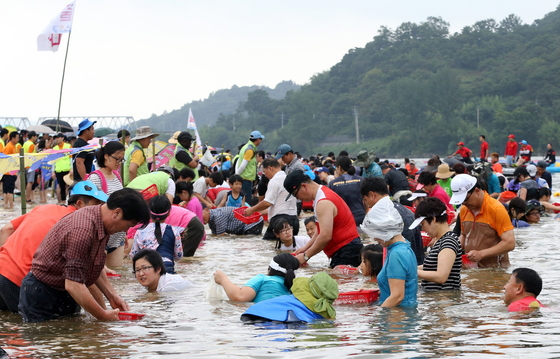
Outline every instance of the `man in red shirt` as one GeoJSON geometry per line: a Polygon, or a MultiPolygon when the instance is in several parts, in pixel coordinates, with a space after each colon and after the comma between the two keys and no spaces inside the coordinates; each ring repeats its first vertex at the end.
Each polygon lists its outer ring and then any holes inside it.
{"type": "Polygon", "coordinates": [[[350,265],[358,268],[361,262],[361,250],[363,246],[357,230],[356,223],[349,207],[341,197],[329,188],[316,183],[300,170],[294,170],[284,179],[284,187],[289,194],[287,200],[291,195],[303,201],[312,201],[316,219],[317,231],[306,245],[295,252],[297,258],[301,264],[305,263],[313,256],[322,251],[331,259],[330,265],[331,269],[338,265],[350,265]]]}
{"type": "Polygon", "coordinates": [[[459,142],[458,144],[457,142],[458,149],[451,155],[446,157],[452,157],[458,154],[462,157],[461,161],[467,163],[472,163],[472,161],[470,158],[472,155],[472,151],[466,147],[465,146],[464,142],[459,142]]]}
{"type": "Polygon", "coordinates": [[[489,153],[489,145],[487,141],[485,140],[485,136],[480,134],[479,139],[481,143],[480,148],[480,161],[487,161],[489,153]]]}
{"type": "Polygon", "coordinates": [[[506,157],[506,165],[511,166],[514,162],[514,160],[517,155],[518,145],[513,134],[508,135],[508,141],[506,144],[506,148],[504,154],[505,159],[506,157]]]}

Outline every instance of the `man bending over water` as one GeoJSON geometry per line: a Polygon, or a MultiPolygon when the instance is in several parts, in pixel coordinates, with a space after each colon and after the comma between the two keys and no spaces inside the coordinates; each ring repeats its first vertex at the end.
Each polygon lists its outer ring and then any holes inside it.
{"type": "Polygon", "coordinates": [[[150,220],[150,214],[147,206],[140,193],[132,189],[125,188],[111,194],[105,204],[83,208],[66,216],[53,226],[37,250],[33,259],[31,271],[22,281],[18,310],[25,322],[38,322],[79,313],[81,307],[98,319],[103,320],[118,320],[118,310],[129,310],[128,304],[116,293],[105,274],[104,267],[106,255],[105,248],[110,235],[118,232],[125,231],[139,223],[147,224],[150,220]],[[114,309],[110,310],[103,309],[87,289],[95,283],[114,309]]]}

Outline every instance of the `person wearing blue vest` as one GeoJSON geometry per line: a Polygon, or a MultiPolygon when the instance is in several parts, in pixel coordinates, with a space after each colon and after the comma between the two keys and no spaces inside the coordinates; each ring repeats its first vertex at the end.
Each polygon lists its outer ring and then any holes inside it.
{"type": "Polygon", "coordinates": [[[242,147],[239,153],[239,158],[236,165],[235,173],[240,175],[243,179],[242,191],[245,193],[245,201],[250,204],[251,203],[253,183],[255,181],[256,177],[257,164],[256,159],[257,148],[265,137],[258,131],[253,131],[248,142],[242,147]]]}

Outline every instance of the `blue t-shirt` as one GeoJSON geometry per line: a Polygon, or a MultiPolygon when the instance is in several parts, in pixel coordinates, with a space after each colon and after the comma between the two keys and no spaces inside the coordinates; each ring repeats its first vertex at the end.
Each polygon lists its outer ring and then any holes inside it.
{"type": "Polygon", "coordinates": [[[231,161],[229,160],[225,162],[222,165],[221,169],[225,171],[226,170],[230,170],[232,165],[231,161]]]}
{"type": "Polygon", "coordinates": [[[410,244],[407,240],[406,242],[396,242],[388,247],[387,257],[377,278],[380,291],[380,295],[379,304],[382,304],[390,295],[389,279],[396,279],[405,280],[405,295],[399,306],[408,307],[417,305],[417,296],[418,284],[417,265],[416,258],[411,248],[410,244]]]}
{"type": "Polygon", "coordinates": [[[240,193],[236,200],[235,198],[234,200],[232,191],[230,191],[229,193],[228,191],[226,204],[225,206],[238,208],[243,206],[244,192],[242,191],[240,191],[240,193]]]}
{"type": "Polygon", "coordinates": [[[284,295],[289,295],[291,294],[284,284],[284,277],[278,276],[270,276],[262,274],[259,274],[249,280],[244,286],[248,286],[255,290],[256,296],[252,302],[258,302],[269,299],[284,295]]]}
{"type": "Polygon", "coordinates": [[[500,186],[498,177],[494,174],[492,173],[487,179],[488,193],[490,194],[497,193],[501,193],[502,191],[500,186]]]}

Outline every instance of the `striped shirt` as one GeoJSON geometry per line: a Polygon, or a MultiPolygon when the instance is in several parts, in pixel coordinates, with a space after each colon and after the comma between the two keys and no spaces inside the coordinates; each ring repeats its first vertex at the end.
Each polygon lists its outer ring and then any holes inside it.
{"type": "Polygon", "coordinates": [[[461,285],[460,273],[462,265],[462,251],[458,236],[454,232],[449,231],[438,240],[425,258],[423,265],[423,270],[428,271],[437,271],[438,257],[439,253],[444,249],[448,248],[454,251],[456,255],[455,260],[448,278],[446,282],[442,284],[422,280],[422,287],[427,291],[449,290],[460,289],[461,285]]]}
{"type": "MultiPolygon", "coordinates": [[[[112,234],[108,242],[107,247],[108,249],[117,248],[123,246],[126,239],[126,232],[117,232],[119,233],[112,234]]],[[[106,194],[109,195],[119,190],[123,189],[123,184],[116,175],[113,179],[106,179],[107,185],[107,190],[106,194]]],[[[99,190],[103,191],[102,181],[98,173],[91,173],[87,179],[94,183],[99,190]]]]}

